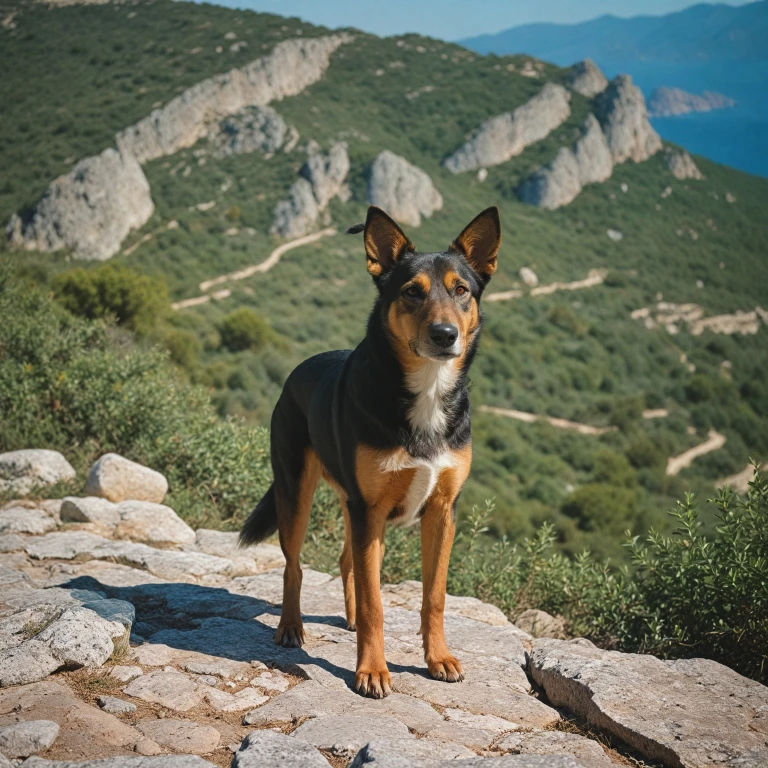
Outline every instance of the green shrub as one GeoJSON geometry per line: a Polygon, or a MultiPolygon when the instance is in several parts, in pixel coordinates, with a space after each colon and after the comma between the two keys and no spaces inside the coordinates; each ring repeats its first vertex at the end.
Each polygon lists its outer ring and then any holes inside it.
{"type": "Polygon", "coordinates": [[[256,312],[252,309],[247,307],[241,307],[227,316],[223,322],[220,329],[222,344],[231,351],[258,350],[266,346],[272,335],[272,331],[268,323],[256,312]]]}
{"type": "Polygon", "coordinates": [[[91,319],[100,319],[112,316],[119,323],[139,333],[146,333],[154,327],[158,319],[168,309],[168,295],[164,280],[139,273],[121,264],[109,263],[88,269],[79,268],[65,272],[55,278],[52,286],[56,299],[72,314],[91,319]]]}

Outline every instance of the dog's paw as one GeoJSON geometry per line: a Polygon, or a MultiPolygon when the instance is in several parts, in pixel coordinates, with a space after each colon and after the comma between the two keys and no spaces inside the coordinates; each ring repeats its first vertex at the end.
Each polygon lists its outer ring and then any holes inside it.
{"type": "Polygon", "coordinates": [[[354,623],[346,622],[346,629],[351,632],[355,632],[356,630],[356,624],[354,623]]]}
{"type": "Polygon", "coordinates": [[[448,655],[440,659],[427,660],[428,670],[433,679],[449,682],[458,682],[464,680],[464,675],[461,663],[452,655],[448,655]]]}
{"type": "Polygon", "coordinates": [[[275,643],[287,648],[296,647],[301,647],[305,641],[305,637],[303,625],[295,626],[285,626],[279,625],[273,638],[275,643]]]}
{"type": "Polygon", "coordinates": [[[386,666],[380,670],[376,670],[360,669],[356,671],[355,690],[362,695],[379,699],[386,697],[391,693],[391,676],[386,666]]]}

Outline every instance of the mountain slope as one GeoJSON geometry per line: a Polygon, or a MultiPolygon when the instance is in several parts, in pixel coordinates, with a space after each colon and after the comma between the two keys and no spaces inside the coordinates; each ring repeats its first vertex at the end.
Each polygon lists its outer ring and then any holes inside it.
{"type": "MultiPolygon", "coordinates": [[[[498,203],[505,235],[493,292],[521,291],[521,298],[485,303],[486,331],[473,373],[475,461],[459,514],[495,495],[495,528],[518,536],[546,518],[557,523],[561,546],[573,551],[584,545],[614,555],[625,528],[642,529],[688,488],[711,496],[715,479],[742,470],[750,456],[768,455],[767,328],[748,335],[691,334],[682,322],[674,334],[631,317],[633,311],[666,302],[699,305],[707,317],[768,306],[768,235],[762,209],[768,182],[696,157],[705,181],[674,179],[661,152],[642,164],[624,163],[606,183],[590,185],[571,205],[550,213],[520,203],[514,192],[521,180],[573,142],[593,103],[572,93],[570,117],[545,138],[487,172],[487,178],[448,172],[441,163],[486,119],[522,106],[548,82],[565,84],[569,72],[525,57],[480,58],[460,47],[416,36],[383,39],[354,31],[354,39],[337,50],[324,77],[298,94],[270,105],[301,137],[291,150],[216,156],[208,139],[143,165],[156,210],[143,228],[130,234],[114,261],[167,284],[173,302],[210,294],[199,283],[263,262],[283,242],[269,233],[277,203],[286,199],[314,141],[325,153],[336,140],[348,142],[350,199],[332,199],[327,214],[337,231],[365,218],[369,168],[380,151],[391,150],[428,173],[443,198],[443,209],[407,233],[421,249],[445,248],[477,211],[498,203]],[[481,411],[481,404],[616,429],[597,435],[562,430],[543,419],[531,424],[481,411]],[[665,474],[666,460],[705,441],[710,428],[726,436],[726,444],[673,477],[665,474]],[[523,265],[534,270],[542,286],[583,280],[591,270],[607,270],[605,281],[583,290],[530,294],[518,274],[523,265]],[[668,410],[667,418],[643,419],[647,408],[668,410]]],[[[126,5],[74,6],[49,10],[26,5],[15,18],[16,29],[2,31],[3,100],[10,108],[0,126],[0,162],[8,171],[0,190],[0,220],[35,202],[55,175],[112,144],[114,135],[200,80],[256,60],[284,39],[326,35],[327,31],[290,19],[163,0],[126,5]],[[37,93],[30,89],[30,72],[41,77],[37,93]]],[[[170,350],[184,375],[212,390],[220,412],[266,425],[286,374],[308,354],[359,343],[374,294],[359,239],[336,233],[289,250],[271,270],[215,286],[229,294],[161,317],[146,340],[170,350]],[[243,309],[255,310],[270,330],[247,349],[231,343],[232,328],[243,309]]],[[[9,252],[17,271],[48,288],[57,274],[71,270],[71,253],[9,252]]]]}
{"type": "Polygon", "coordinates": [[[583,23],[571,25],[540,23],[511,28],[495,34],[463,39],[460,43],[477,52],[502,54],[525,52],[564,65],[588,56],[601,62],[658,61],[674,62],[737,61],[765,61],[768,56],[765,41],[768,34],[768,1],[760,0],[743,6],[733,7],[722,4],[713,5],[699,4],[679,12],[657,17],[643,16],[625,19],[608,15],[583,23]]]}

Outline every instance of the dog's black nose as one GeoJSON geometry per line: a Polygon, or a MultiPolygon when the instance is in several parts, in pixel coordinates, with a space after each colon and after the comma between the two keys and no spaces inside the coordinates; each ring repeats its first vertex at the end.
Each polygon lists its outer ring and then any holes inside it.
{"type": "Polygon", "coordinates": [[[455,325],[447,323],[434,323],[429,326],[429,334],[432,341],[435,345],[444,348],[448,348],[452,346],[458,337],[458,329],[455,325]]]}

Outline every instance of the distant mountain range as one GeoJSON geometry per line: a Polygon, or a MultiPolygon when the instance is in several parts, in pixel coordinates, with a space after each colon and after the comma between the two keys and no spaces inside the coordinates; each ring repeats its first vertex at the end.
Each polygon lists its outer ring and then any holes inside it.
{"type": "Polygon", "coordinates": [[[720,61],[768,61],[768,0],[761,0],[744,6],[698,4],[679,12],[657,17],[644,16],[627,19],[606,15],[590,21],[573,25],[542,23],[514,27],[498,33],[459,40],[460,44],[478,52],[500,54],[527,53],[564,66],[586,56],[602,62],[653,61],[674,63],[720,61]]]}

